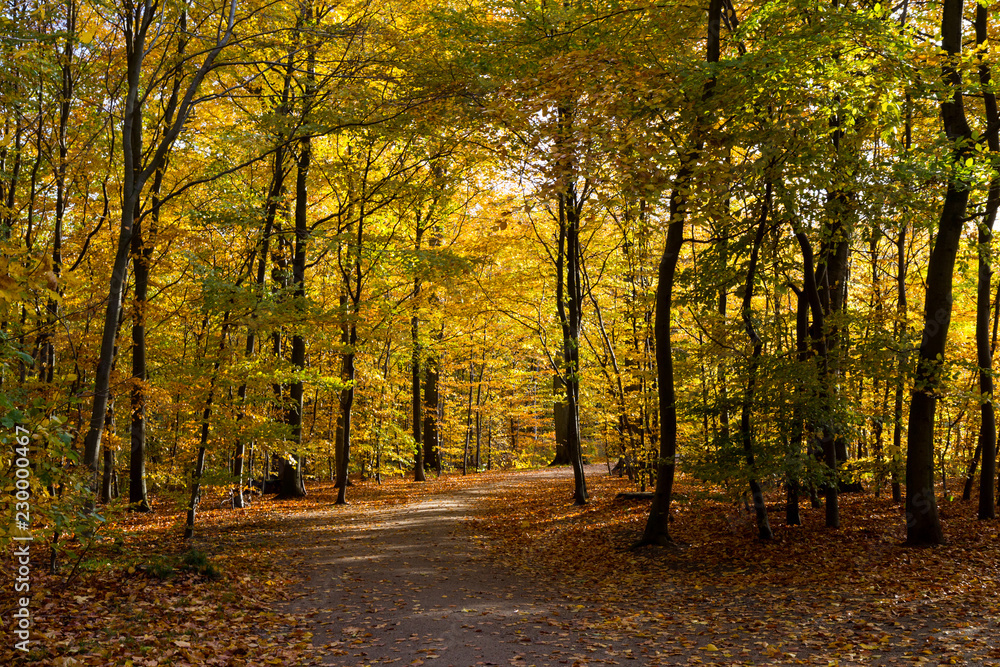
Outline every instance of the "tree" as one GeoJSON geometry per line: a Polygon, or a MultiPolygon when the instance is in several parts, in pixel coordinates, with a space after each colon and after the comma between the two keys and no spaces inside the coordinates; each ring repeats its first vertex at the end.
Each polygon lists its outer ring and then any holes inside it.
{"type": "MultiPolygon", "coordinates": [[[[671,340],[671,326],[673,291],[678,261],[683,243],[684,224],[688,211],[696,164],[703,148],[706,118],[697,117],[693,122],[672,186],[669,202],[669,221],[664,249],[658,266],[654,331],[655,335],[660,426],[656,484],[648,518],[639,545],[664,545],[672,544],[669,528],[669,514],[677,455],[677,411],[671,340]]],[[[721,53],[722,0],[710,0],[708,10],[706,63],[719,63],[721,53]]],[[[703,88],[702,95],[703,102],[712,95],[714,81],[710,78],[703,88]]]]}
{"type": "MultiPolygon", "coordinates": [[[[152,150],[145,151],[142,144],[145,104],[152,91],[143,85],[142,76],[150,51],[147,41],[156,21],[163,10],[156,1],[139,3],[127,0],[119,13],[120,27],[126,50],[126,93],[123,106],[122,147],[123,193],[116,254],[111,272],[108,301],[104,321],[100,355],[94,382],[94,400],[83,460],[96,477],[102,436],[108,400],[112,358],[133,231],[142,196],[148,182],[164,165],[169,151],[179,135],[193,110],[203,98],[196,97],[202,83],[215,66],[219,55],[231,39],[236,21],[236,1],[232,0],[223,5],[223,12],[218,18],[217,39],[203,52],[204,58],[187,80],[183,95],[179,96],[176,109],[171,109],[172,122],[168,124],[152,150]]],[[[168,22],[173,39],[182,39],[183,27],[177,22],[168,22]]],[[[164,16],[169,21],[177,21],[177,17],[164,16]]]]}
{"type": "MultiPolygon", "coordinates": [[[[982,470],[980,478],[978,519],[995,519],[994,481],[996,474],[997,443],[996,422],[993,399],[993,343],[990,338],[991,286],[993,273],[991,260],[993,228],[1000,203],[1000,176],[994,174],[990,180],[983,219],[979,222],[978,273],[976,331],[977,364],[979,368],[980,418],[979,446],[982,452],[982,470]]],[[[990,153],[1000,153],[1000,115],[998,111],[995,93],[991,89],[991,66],[980,58],[979,78],[983,96],[985,119],[987,126],[986,139],[990,153]]],[[[975,21],[976,41],[978,48],[988,43],[988,7],[977,4],[975,21]]]]}
{"type": "Polygon", "coordinates": [[[945,0],[942,6],[942,49],[951,57],[942,64],[942,75],[947,93],[941,101],[941,114],[944,131],[952,145],[950,158],[952,168],[927,269],[927,287],[924,306],[924,323],[910,407],[906,469],[906,510],[907,542],[914,545],[944,543],[944,538],[937,509],[934,481],[934,414],[941,382],[946,340],[952,313],[952,285],[955,261],[966,213],[970,186],[966,163],[972,153],[973,135],[965,115],[962,76],[954,60],[962,52],[963,0],[945,0]]]}

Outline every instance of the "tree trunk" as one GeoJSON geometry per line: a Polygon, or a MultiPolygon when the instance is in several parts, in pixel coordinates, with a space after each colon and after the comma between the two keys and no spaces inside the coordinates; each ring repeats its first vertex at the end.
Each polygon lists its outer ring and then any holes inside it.
{"type": "Polygon", "coordinates": [[[470,453],[470,448],[472,433],[472,415],[473,389],[473,376],[474,378],[473,362],[470,360],[468,373],[469,381],[468,401],[466,431],[464,446],[462,470],[462,475],[467,475],[468,464],[470,453]]]}
{"type": "MultiPolygon", "coordinates": [[[[673,542],[669,530],[669,514],[676,463],[677,447],[677,416],[672,353],[671,324],[673,289],[679,257],[683,244],[683,230],[694,179],[694,166],[703,148],[702,133],[702,118],[697,118],[689,138],[690,147],[681,154],[681,160],[671,191],[666,240],[658,268],[655,302],[654,331],[657,373],[659,420],[659,454],[656,464],[657,478],[649,515],[639,545],[668,545],[673,542]]],[[[721,51],[721,28],[722,0],[709,0],[706,51],[706,62],[718,63],[721,51]]],[[[715,78],[710,78],[703,91],[703,102],[711,97],[715,78]]]]}
{"type": "MultiPolygon", "coordinates": [[[[422,411],[423,406],[421,398],[421,366],[419,338],[419,319],[415,311],[411,321],[412,357],[411,366],[412,435],[415,449],[414,482],[426,482],[424,467],[424,455],[422,431],[423,420],[422,411]]],[[[419,294],[420,282],[418,278],[415,282],[414,295],[419,294]]]]}
{"type": "MultiPolygon", "coordinates": [[[[927,270],[923,336],[920,346],[910,409],[906,469],[906,509],[907,543],[912,545],[941,544],[944,540],[936,503],[934,479],[934,415],[942,379],[943,363],[952,305],[952,285],[955,262],[960,243],[969,195],[968,185],[958,173],[951,173],[927,270]]],[[[952,155],[952,163],[956,171],[972,153],[972,134],[965,117],[961,76],[953,59],[946,59],[942,67],[944,80],[952,93],[940,104],[943,126],[950,141],[956,146],[952,155]]],[[[942,15],[942,47],[950,56],[957,57],[962,51],[963,0],[944,0],[942,15]]]]}
{"type": "MultiPolygon", "coordinates": [[[[580,262],[582,251],[580,243],[580,211],[583,205],[576,190],[575,165],[569,158],[563,174],[564,184],[559,196],[560,248],[565,237],[566,250],[559,255],[564,258],[565,270],[565,286],[560,276],[555,293],[559,303],[559,317],[563,326],[563,361],[565,365],[563,380],[566,387],[566,451],[573,466],[573,502],[577,505],[584,505],[587,501],[587,480],[583,470],[583,444],[580,434],[580,325],[582,321],[583,295],[580,262]]],[[[560,136],[564,137],[573,132],[573,110],[561,106],[559,110],[560,136]]]]}
{"type": "MultiPolygon", "coordinates": [[[[134,295],[132,337],[132,383],[130,389],[131,420],[129,469],[130,473],[129,500],[131,508],[136,511],[150,511],[145,478],[147,374],[146,347],[146,317],[150,268],[150,263],[156,238],[161,205],[160,196],[166,163],[166,157],[155,171],[151,188],[152,209],[149,213],[151,228],[147,239],[143,238],[143,215],[137,204],[131,242],[134,295]]],[[[170,127],[180,92],[181,80],[179,69],[175,76],[163,123],[163,127],[170,127]]],[[[142,148],[142,123],[134,123],[132,139],[135,154],[140,156],[142,148]]],[[[188,39],[182,37],[178,43],[178,58],[182,62],[188,39]]],[[[179,22],[180,34],[186,34],[186,11],[181,11],[179,22]]],[[[125,136],[122,141],[129,141],[129,137],[125,136]]]]}
{"type": "MultiPolygon", "coordinates": [[[[202,439],[203,444],[199,447],[195,469],[192,478],[191,493],[189,501],[189,506],[187,514],[187,522],[185,528],[184,539],[189,540],[194,537],[194,533],[197,507],[200,501],[201,481],[204,473],[207,449],[204,443],[207,436],[202,439]]],[[[203,435],[208,429],[207,424],[203,424],[203,435]]],[[[211,411],[207,407],[205,411],[211,411]]]]}
{"type": "MultiPolygon", "coordinates": [[[[115,459],[114,450],[109,447],[105,447],[103,453],[103,473],[102,477],[100,499],[101,503],[106,504],[110,503],[115,496],[113,490],[115,459]]],[[[109,400],[105,423],[105,430],[110,433],[114,433],[115,429],[114,398],[109,400]]]]}
{"type": "MultiPolygon", "coordinates": [[[[345,380],[350,379],[350,385],[342,391],[341,400],[340,450],[338,454],[337,478],[338,494],[336,504],[346,504],[346,490],[348,483],[349,458],[351,442],[352,411],[355,394],[354,387],[354,381],[356,373],[355,364],[355,358],[352,345],[351,350],[343,356],[342,374],[345,380]]],[[[356,328],[352,326],[350,336],[356,342],[356,328]]]]}
{"type": "MultiPolygon", "coordinates": [[[[786,462],[785,482],[787,495],[786,508],[786,525],[801,525],[799,498],[801,486],[800,463],[804,442],[804,406],[807,401],[807,388],[801,380],[796,388],[797,397],[792,417],[790,450],[786,462]]],[[[804,367],[808,360],[808,352],[809,306],[803,291],[793,286],[796,297],[796,346],[798,363],[804,367]]]]}
{"type": "Polygon", "coordinates": [[[897,254],[897,309],[896,340],[899,350],[897,356],[893,411],[893,444],[891,453],[890,472],[892,498],[895,503],[902,502],[902,495],[898,472],[902,465],[902,439],[904,384],[905,372],[908,364],[905,338],[907,313],[906,280],[906,272],[907,264],[905,255],[906,223],[904,222],[896,242],[897,254]]]}
{"type": "Polygon", "coordinates": [[[755,457],[751,416],[763,343],[753,322],[752,300],[760,248],[765,233],[771,198],[771,184],[767,183],[761,214],[751,251],[750,261],[745,282],[741,312],[747,334],[753,347],[748,369],[748,379],[741,412],[741,437],[744,453],[750,476],[748,481],[753,501],[760,540],[768,540],[774,538],[769,523],[763,493],[755,472],[755,457]]]}
{"type": "MultiPolygon", "coordinates": [[[[286,420],[291,428],[292,443],[296,451],[292,455],[293,465],[285,466],[282,476],[280,497],[285,498],[305,497],[306,493],[303,475],[303,398],[304,390],[302,374],[305,368],[306,347],[301,324],[293,329],[291,360],[297,379],[289,386],[291,405],[286,414],[286,420]]],[[[292,262],[292,282],[296,311],[300,318],[305,316],[306,304],[305,273],[309,235],[308,214],[308,174],[311,164],[311,141],[309,136],[299,140],[299,152],[297,162],[295,208],[294,214],[295,228],[295,243],[292,262]]],[[[307,99],[310,94],[315,66],[315,50],[310,47],[307,68],[307,99]]]]}
{"type": "Polygon", "coordinates": [[[163,167],[167,155],[187,121],[193,108],[201,100],[195,98],[202,82],[215,65],[219,54],[231,38],[236,12],[235,0],[230,0],[226,10],[228,15],[223,21],[225,28],[218,33],[218,39],[206,52],[199,67],[190,80],[175,111],[170,111],[173,122],[165,128],[155,148],[146,153],[141,146],[143,115],[141,73],[148,52],[146,38],[150,27],[157,21],[161,7],[155,4],[139,3],[131,5],[124,13],[124,30],[126,57],[126,95],[122,110],[123,123],[122,140],[123,161],[122,204],[116,252],[109,283],[109,294],[104,322],[100,353],[94,383],[94,399],[88,432],[86,436],[83,464],[92,470],[95,488],[104,419],[108,401],[112,359],[135,218],[145,185],[155,172],[163,167]]]}
{"type": "MultiPolygon", "coordinates": [[[[977,308],[976,332],[977,362],[979,369],[980,410],[981,415],[977,454],[981,449],[982,463],[979,493],[978,518],[982,520],[996,518],[994,493],[996,473],[997,436],[994,406],[992,399],[994,388],[992,376],[992,349],[990,333],[992,265],[991,248],[994,225],[1000,200],[1000,178],[995,176],[991,179],[988,191],[985,214],[979,225],[977,308]]],[[[1000,137],[997,132],[1000,119],[995,95],[992,91],[990,66],[982,62],[980,54],[979,74],[983,93],[987,130],[986,138],[990,152],[994,154],[1000,153],[1000,137]]],[[[987,25],[989,9],[983,5],[977,5],[975,25],[977,45],[986,47],[988,43],[987,25]]]]}
{"type": "Polygon", "coordinates": [[[434,357],[428,357],[425,372],[424,395],[423,444],[423,454],[425,470],[436,468],[440,471],[438,415],[440,404],[438,365],[438,359],[434,357]]]}
{"type": "MultiPolygon", "coordinates": [[[[654,332],[656,347],[657,377],[659,392],[660,441],[656,483],[648,519],[639,545],[668,545],[673,542],[669,529],[669,514],[674,476],[677,444],[677,421],[671,340],[671,323],[673,287],[678,259],[683,243],[683,229],[687,203],[687,196],[692,178],[690,161],[694,159],[694,155],[687,155],[686,160],[676,175],[670,201],[670,215],[664,251],[659,264],[655,304],[654,332]]],[[[720,0],[712,0],[712,6],[721,5],[720,0]]]]}
{"type": "MultiPolygon", "coordinates": [[[[801,231],[796,231],[795,235],[803,257],[803,293],[807,300],[813,320],[810,332],[819,367],[819,383],[818,398],[824,420],[829,420],[832,416],[829,360],[825,323],[825,314],[817,282],[818,273],[815,269],[812,246],[805,234],[801,231]]],[[[823,460],[827,467],[829,476],[825,485],[825,509],[826,527],[839,528],[839,509],[835,435],[830,422],[826,421],[821,426],[822,437],[821,441],[823,460]]]]}
{"type": "Polygon", "coordinates": [[[555,456],[548,466],[566,465],[571,463],[567,446],[568,438],[568,412],[566,404],[566,390],[564,380],[560,374],[556,374],[553,378],[553,394],[555,398],[553,405],[554,429],[556,448],[555,456]]]}
{"type": "MultiPolygon", "coordinates": [[[[339,485],[337,504],[345,504],[352,436],[352,412],[355,396],[356,374],[356,354],[358,342],[357,322],[359,317],[363,283],[363,273],[361,261],[366,217],[365,199],[362,195],[356,229],[347,249],[348,261],[342,271],[345,291],[341,301],[346,318],[344,331],[346,350],[343,356],[342,379],[347,387],[342,393],[341,403],[343,426],[342,451],[338,453],[338,481],[339,485]]],[[[417,449],[420,450],[420,441],[416,440],[417,449]]]]}
{"type": "MultiPolygon", "coordinates": [[[[49,288],[62,294],[59,283],[62,273],[62,241],[66,203],[66,170],[68,159],[68,149],[67,136],[71,105],[74,95],[73,58],[78,10],[75,0],[67,1],[66,36],[60,60],[61,88],[57,134],[58,156],[54,171],[56,190],[55,213],[52,255],[52,272],[55,279],[49,288]]],[[[40,334],[40,349],[39,380],[48,383],[53,383],[56,362],[55,347],[53,339],[59,314],[59,301],[50,296],[46,305],[47,321],[40,334]]]]}

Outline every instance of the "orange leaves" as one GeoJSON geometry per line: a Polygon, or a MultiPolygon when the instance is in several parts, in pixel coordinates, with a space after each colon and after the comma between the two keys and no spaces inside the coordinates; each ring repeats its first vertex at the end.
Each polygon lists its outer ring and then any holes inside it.
{"type": "Polygon", "coordinates": [[[823,528],[823,509],[803,508],[803,527],[777,526],[773,543],[755,543],[753,521],[730,504],[704,499],[689,478],[678,478],[672,533],[680,542],[675,548],[628,548],[641,535],[649,502],[614,498],[628,483],[590,470],[591,504],[581,509],[570,506],[568,482],[549,479],[505,487],[503,495],[488,499],[489,515],[469,521],[500,562],[543,581],[565,604],[578,627],[586,627],[611,640],[653,636],[663,664],[690,662],[718,664],[912,663],[933,660],[947,665],[996,660],[1000,653],[974,638],[1000,621],[1000,605],[994,596],[1000,581],[1000,540],[994,527],[973,520],[974,511],[956,506],[947,519],[951,545],[925,550],[905,549],[901,509],[890,501],[855,493],[842,497],[843,530],[823,528]]]}

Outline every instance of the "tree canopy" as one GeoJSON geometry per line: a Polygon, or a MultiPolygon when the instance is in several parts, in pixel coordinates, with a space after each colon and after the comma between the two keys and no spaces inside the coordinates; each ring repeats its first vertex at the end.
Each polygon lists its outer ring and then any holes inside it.
{"type": "Polygon", "coordinates": [[[30,434],[32,523],[4,530],[3,542],[32,527],[43,531],[56,553],[67,535],[88,535],[105,505],[156,511],[157,498],[184,493],[191,536],[203,488],[227,488],[238,508],[250,483],[300,497],[316,479],[336,479],[340,503],[349,502],[351,480],[561,464],[574,466],[573,501],[588,503],[584,461],[607,455],[644,491],[656,489],[642,543],[671,544],[671,480],[679,473],[754,509],[760,539],[769,539],[776,499],[784,497],[785,522],[797,524],[800,498],[824,503],[828,527],[840,528],[839,493],[892,491],[911,545],[943,542],[938,506],[979,487],[978,518],[995,517],[997,455],[992,375],[1000,296],[992,268],[992,231],[1000,198],[1000,125],[992,76],[992,7],[953,0],[926,4],[797,0],[782,3],[487,0],[373,3],[366,0],[180,3],[11,2],[1,10],[0,319],[4,486],[16,490],[19,428],[30,434]]]}

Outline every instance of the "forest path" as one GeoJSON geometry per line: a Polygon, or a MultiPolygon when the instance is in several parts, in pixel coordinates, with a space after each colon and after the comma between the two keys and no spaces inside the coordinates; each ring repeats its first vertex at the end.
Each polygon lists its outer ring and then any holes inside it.
{"type": "Polygon", "coordinates": [[[569,468],[433,478],[426,485],[395,481],[382,486],[363,484],[349,490],[350,506],[333,506],[330,487],[317,486],[306,503],[292,501],[268,530],[267,544],[285,549],[295,573],[307,579],[298,596],[279,610],[311,624],[312,654],[298,663],[347,666],[404,665],[471,667],[479,665],[709,665],[837,664],[841,665],[932,664],[1000,665],[1000,616],[992,570],[976,570],[975,581],[967,576],[978,556],[961,548],[954,552],[904,549],[862,526],[835,531],[822,529],[822,510],[804,509],[805,527],[779,527],[779,537],[764,545],[749,538],[750,528],[736,523],[728,536],[719,509],[675,499],[683,512],[677,523],[692,542],[674,549],[629,549],[644,523],[649,501],[616,501],[613,495],[624,486],[601,466],[587,467],[592,503],[585,508],[571,507],[572,472],[569,468]],[[958,577],[961,588],[945,589],[950,577],[958,577]]]}
{"type": "MultiPolygon", "coordinates": [[[[641,639],[626,639],[627,645],[606,645],[573,628],[570,620],[580,607],[549,593],[542,584],[520,578],[490,559],[463,520],[478,513],[477,499],[510,485],[551,480],[554,493],[571,491],[572,470],[563,468],[484,477],[481,484],[426,496],[404,504],[387,507],[339,507],[287,517],[286,531],[298,535],[296,546],[307,582],[307,594],[288,604],[287,612],[307,615],[313,624],[313,643],[325,665],[422,664],[461,667],[477,665],[556,665],[615,664],[642,654],[641,639]]],[[[599,474],[603,466],[589,466],[588,474],[599,474]]]]}

